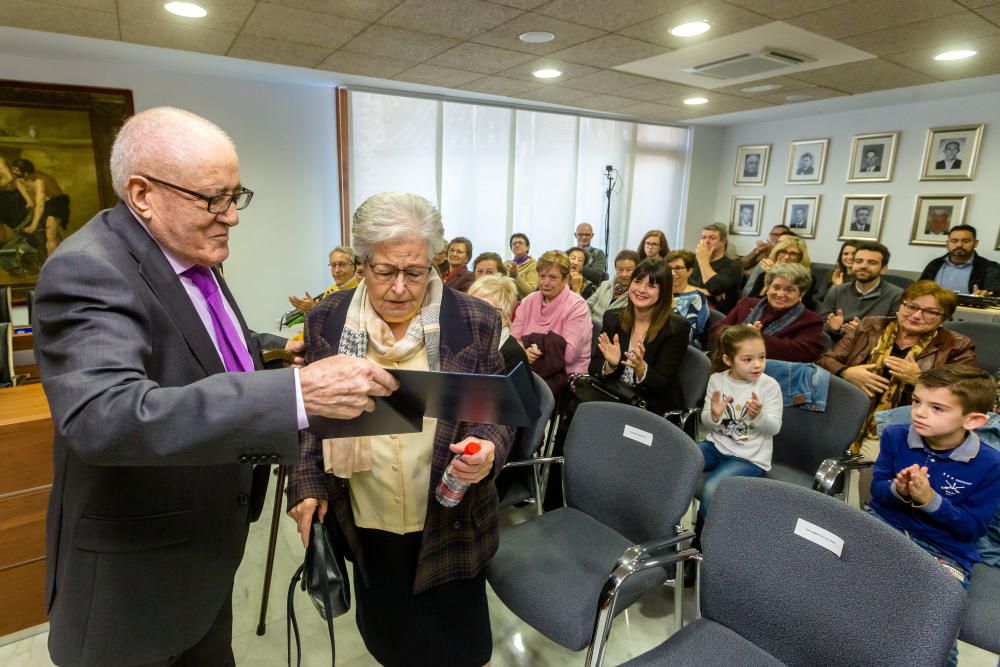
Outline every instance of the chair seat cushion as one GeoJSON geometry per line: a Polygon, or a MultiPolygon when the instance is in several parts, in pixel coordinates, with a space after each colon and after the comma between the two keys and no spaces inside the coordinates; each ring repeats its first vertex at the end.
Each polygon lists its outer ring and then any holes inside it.
{"type": "MultiPolygon", "coordinates": [[[[553,641],[572,650],[581,650],[589,645],[592,636],[600,594],[619,557],[631,544],[625,537],[584,513],[569,507],[563,507],[526,522],[502,530],[499,549],[487,567],[487,577],[496,594],[514,614],[553,641]]],[[[666,580],[666,573],[661,567],[629,576],[619,593],[615,612],[625,609],[650,589],[666,580]]]]}
{"type": "Polygon", "coordinates": [[[701,618],[686,626],[663,643],[647,652],[623,664],[622,667],[663,667],[685,665],[689,666],[702,665],[730,665],[742,667],[784,667],[784,664],[765,651],[728,628],[711,620],[701,618]]]}
{"type": "Polygon", "coordinates": [[[994,653],[1000,653],[1000,568],[988,566],[981,563],[975,566],[971,575],[966,608],[959,638],[968,643],[994,653]]]}
{"type": "Polygon", "coordinates": [[[776,462],[772,462],[771,470],[765,473],[764,477],[766,478],[789,483],[802,487],[811,488],[813,483],[814,475],[806,473],[798,469],[776,462]]]}

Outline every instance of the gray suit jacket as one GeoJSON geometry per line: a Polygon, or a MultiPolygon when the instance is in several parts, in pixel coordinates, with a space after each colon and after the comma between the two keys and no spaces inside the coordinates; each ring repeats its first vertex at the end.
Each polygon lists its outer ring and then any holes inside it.
{"type": "MultiPolygon", "coordinates": [[[[205,635],[229,593],[245,547],[253,496],[266,492],[266,475],[254,475],[250,464],[297,460],[297,434],[294,378],[291,369],[229,374],[181,283],[159,248],[122,202],[116,208],[104,211],[59,246],[40,273],[34,305],[36,356],[55,425],[54,478],[47,518],[47,571],[46,602],[50,620],[49,649],[53,661],[61,665],[132,665],[176,655],[205,635]]],[[[255,338],[238,316],[253,357],[259,363],[255,338]]],[[[235,302],[220,275],[221,290],[235,310],[235,302]]]]}

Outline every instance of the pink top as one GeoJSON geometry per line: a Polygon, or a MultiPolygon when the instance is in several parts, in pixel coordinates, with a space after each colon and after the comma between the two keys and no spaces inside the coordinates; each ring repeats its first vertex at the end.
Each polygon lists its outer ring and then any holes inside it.
{"type": "Polygon", "coordinates": [[[566,287],[550,302],[546,304],[540,292],[533,292],[522,300],[516,311],[516,317],[511,326],[511,335],[517,339],[531,333],[543,333],[553,332],[563,337],[566,341],[565,362],[567,373],[587,373],[591,355],[593,327],[588,306],[583,298],[566,287]]]}

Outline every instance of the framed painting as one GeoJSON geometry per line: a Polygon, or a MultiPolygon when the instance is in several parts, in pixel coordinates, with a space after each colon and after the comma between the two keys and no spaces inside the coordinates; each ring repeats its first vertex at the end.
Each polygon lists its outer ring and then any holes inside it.
{"type": "Polygon", "coordinates": [[[852,145],[847,182],[886,182],[891,181],[893,173],[896,148],[899,132],[882,133],[855,135],[852,139],[852,145]]]}
{"type": "Polygon", "coordinates": [[[829,139],[817,139],[791,142],[790,146],[787,169],[786,184],[820,184],[823,180],[825,169],[827,150],[829,143],[829,139]]]}
{"type": "Polygon", "coordinates": [[[32,286],[44,260],[63,240],[81,227],[99,211],[115,205],[117,199],[112,187],[109,162],[111,147],[118,129],[133,112],[133,98],[130,90],[70,86],[0,80],[0,284],[22,289],[32,286]]]}
{"type": "Polygon", "coordinates": [[[984,124],[974,125],[930,128],[927,135],[920,181],[940,180],[969,180],[973,179],[982,140],[984,124]]]}
{"type": "Polygon", "coordinates": [[[739,235],[750,235],[757,236],[760,232],[763,203],[763,196],[733,196],[732,201],[730,224],[730,234],[739,235]]]}
{"type": "Polygon", "coordinates": [[[789,229],[795,232],[801,238],[815,238],[820,198],[819,194],[814,196],[785,196],[784,201],[782,223],[789,229]]]}
{"type": "Polygon", "coordinates": [[[741,145],[737,147],[736,161],[734,175],[734,185],[764,185],[766,181],[766,174],[769,160],[770,144],[765,145],[741,145]]]}
{"type": "Polygon", "coordinates": [[[950,228],[956,225],[964,224],[969,195],[935,195],[925,196],[917,195],[913,226],[909,245],[921,245],[946,246],[950,228]]]}
{"type": "Polygon", "coordinates": [[[888,195],[845,195],[841,216],[839,240],[854,240],[879,241],[888,195]]]}

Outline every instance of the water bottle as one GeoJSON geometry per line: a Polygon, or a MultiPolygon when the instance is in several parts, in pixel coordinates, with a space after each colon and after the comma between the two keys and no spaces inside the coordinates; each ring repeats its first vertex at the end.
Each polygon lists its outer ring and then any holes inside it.
{"type": "Polygon", "coordinates": [[[465,454],[474,455],[480,451],[482,445],[470,441],[465,447],[462,453],[455,456],[444,472],[435,493],[437,501],[444,507],[454,507],[461,501],[470,484],[462,482],[453,473],[453,462],[465,454]]]}

